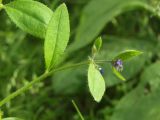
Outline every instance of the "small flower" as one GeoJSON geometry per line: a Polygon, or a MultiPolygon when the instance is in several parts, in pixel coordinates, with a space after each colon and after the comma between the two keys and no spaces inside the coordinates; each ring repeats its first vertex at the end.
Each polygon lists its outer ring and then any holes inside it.
{"type": "Polygon", "coordinates": [[[112,65],[114,66],[112,67],[115,67],[117,71],[122,71],[123,69],[123,64],[122,60],[118,59],[118,60],[113,61],[112,65]]]}
{"type": "Polygon", "coordinates": [[[104,69],[100,67],[98,68],[101,74],[103,75],[104,73],[104,69]]]}

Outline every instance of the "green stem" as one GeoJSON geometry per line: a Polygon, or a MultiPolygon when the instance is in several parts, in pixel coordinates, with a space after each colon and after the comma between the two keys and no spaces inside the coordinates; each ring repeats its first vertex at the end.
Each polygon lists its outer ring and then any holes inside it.
{"type": "Polygon", "coordinates": [[[84,118],[81,113],[76,104],[74,100],[72,100],[72,103],[76,110],[78,114],[81,119],[82,120],[84,120],[84,118]]]}
{"type": "Polygon", "coordinates": [[[102,63],[109,62],[109,63],[113,61],[111,60],[95,60],[96,63],[102,63]]]}
{"type": "Polygon", "coordinates": [[[26,85],[14,92],[5,98],[0,102],[0,106],[1,106],[8,102],[9,101],[22,93],[27,90],[36,83],[46,78],[49,74],[50,73],[45,73],[43,74],[39,77],[35,79],[26,85]]]}
{"type": "MultiPolygon", "coordinates": [[[[32,87],[35,83],[39,82],[52,75],[53,73],[67,69],[74,68],[80,66],[85,65],[90,63],[89,59],[88,61],[86,61],[79,63],[75,64],[62,67],[55,69],[51,70],[53,71],[46,72],[37,78],[31,81],[31,82],[19,89],[8,96],[1,101],[0,102],[0,107],[5,104],[12,99],[24,92],[32,87]]],[[[95,60],[96,63],[103,63],[108,61],[95,60]]]]}

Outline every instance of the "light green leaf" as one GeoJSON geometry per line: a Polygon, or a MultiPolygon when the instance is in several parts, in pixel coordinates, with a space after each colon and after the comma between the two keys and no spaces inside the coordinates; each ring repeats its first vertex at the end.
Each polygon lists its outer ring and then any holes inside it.
{"type": "Polygon", "coordinates": [[[96,67],[94,63],[93,62],[92,60],[89,66],[88,75],[88,81],[89,89],[95,101],[100,102],[100,101],[102,98],[104,94],[105,90],[105,82],[103,77],[99,71],[96,67]]]}
{"type": "Polygon", "coordinates": [[[60,62],[60,58],[61,58],[67,45],[69,38],[70,28],[69,21],[69,17],[67,8],[65,4],[63,4],[59,6],[54,13],[50,21],[47,29],[45,41],[44,48],[45,60],[47,70],[52,68],[60,62]]]}
{"type": "Polygon", "coordinates": [[[93,56],[100,51],[100,49],[102,45],[102,41],[101,37],[98,37],[95,41],[92,48],[92,54],[93,56]]]}
{"type": "Polygon", "coordinates": [[[89,44],[94,38],[98,36],[98,35],[105,26],[105,25],[111,21],[117,16],[127,11],[136,9],[143,8],[150,11],[154,11],[154,9],[148,5],[147,0],[91,0],[87,6],[85,8],[83,12],[77,32],[75,40],[68,50],[68,52],[71,52],[79,49],[89,44]]]}
{"type": "Polygon", "coordinates": [[[143,53],[143,52],[136,50],[127,50],[117,55],[113,60],[121,59],[123,61],[127,60],[131,58],[139,55],[143,53]]]}
{"type": "Polygon", "coordinates": [[[1,119],[3,120],[22,120],[22,119],[14,117],[10,117],[6,118],[1,119]]]}
{"type": "Polygon", "coordinates": [[[117,71],[115,67],[112,67],[112,70],[115,75],[120,79],[124,81],[126,80],[121,74],[119,71],[117,71]]]}
{"type": "Polygon", "coordinates": [[[102,46],[102,39],[103,38],[99,37],[95,40],[94,46],[95,45],[98,52],[102,46]]]}
{"type": "Polygon", "coordinates": [[[5,9],[7,13],[13,22],[20,28],[26,32],[31,34],[37,37],[44,38],[45,36],[47,26],[51,17],[53,13],[48,7],[39,2],[30,0],[18,0],[11,2],[5,5],[5,9]]]}

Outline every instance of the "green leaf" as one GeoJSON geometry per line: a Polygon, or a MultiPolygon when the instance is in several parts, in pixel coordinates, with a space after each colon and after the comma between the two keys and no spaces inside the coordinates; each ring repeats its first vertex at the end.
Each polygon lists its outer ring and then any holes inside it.
{"type": "Polygon", "coordinates": [[[147,0],[108,0],[91,0],[87,6],[85,8],[82,14],[79,26],[77,32],[75,40],[71,45],[68,50],[68,52],[71,52],[79,49],[89,44],[94,38],[98,36],[98,35],[106,25],[108,23],[114,19],[117,16],[127,11],[136,9],[143,8],[150,11],[154,11],[154,9],[147,4],[147,0]]]}
{"type": "Polygon", "coordinates": [[[102,39],[103,38],[99,37],[95,40],[94,46],[95,45],[98,52],[99,52],[99,51],[102,46],[102,39]]]}
{"type": "Polygon", "coordinates": [[[45,36],[47,26],[51,17],[53,13],[48,7],[39,2],[30,0],[18,0],[11,2],[5,5],[5,9],[7,13],[13,22],[20,28],[24,31],[33,35],[37,37],[44,38],[45,36]]]}
{"type": "Polygon", "coordinates": [[[93,56],[100,51],[100,49],[102,45],[102,41],[101,37],[98,37],[95,41],[92,48],[92,54],[93,56]]]}
{"type": "Polygon", "coordinates": [[[139,84],[140,87],[143,88],[147,85],[145,84],[149,84],[151,89],[151,91],[155,91],[160,88],[160,71],[159,73],[160,69],[160,61],[158,61],[152,64],[148,67],[144,69],[143,73],[140,77],[141,80],[139,84]]]}
{"type": "Polygon", "coordinates": [[[70,30],[69,19],[68,11],[66,6],[67,5],[63,4],[59,6],[54,13],[50,21],[47,29],[45,41],[44,48],[45,60],[47,70],[52,68],[60,62],[60,58],[61,58],[68,43],[70,30]]]}
{"type": "Polygon", "coordinates": [[[1,119],[3,120],[22,120],[22,119],[14,117],[10,117],[6,118],[1,119]]]}
{"type": "Polygon", "coordinates": [[[92,60],[89,66],[88,75],[88,81],[89,89],[95,101],[100,102],[100,101],[102,98],[104,94],[105,90],[105,82],[103,77],[99,71],[96,67],[94,63],[93,62],[92,60]]]}
{"type": "Polygon", "coordinates": [[[120,79],[124,81],[126,80],[121,74],[119,71],[117,71],[115,67],[112,67],[112,70],[115,75],[120,79]]]}
{"type": "Polygon", "coordinates": [[[143,53],[143,52],[136,50],[127,50],[117,55],[113,60],[121,59],[123,61],[127,60],[131,58],[139,55],[143,53]]]}

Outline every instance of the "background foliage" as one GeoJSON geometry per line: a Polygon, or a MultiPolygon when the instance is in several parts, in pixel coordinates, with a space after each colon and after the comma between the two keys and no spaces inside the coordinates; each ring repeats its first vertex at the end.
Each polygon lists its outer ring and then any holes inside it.
{"type": "MultiPolygon", "coordinates": [[[[66,58],[62,64],[70,64],[79,62],[88,58],[93,41],[98,35],[102,35],[103,41],[103,45],[97,59],[110,59],[122,50],[133,49],[142,50],[144,54],[124,64],[124,68],[123,75],[127,78],[127,82],[121,81],[115,77],[111,71],[111,67],[107,64],[101,64],[105,71],[104,77],[106,81],[107,88],[104,96],[102,100],[99,104],[95,103],[88,91],[87,80],[87,70],[88,66],[84,66],[59,72],[48,78],[44,81],[35,85],[27,92],[16,98],[1,108],[4,112],[4,117],[12,116],[21,118],[27,120],[79,120],[79,118],[71,103],[71,99],[75,100],[86,120],[160,120],[159,110],[160,104],[159,102],[160,98],[160,64],[159,60],[160,56],[160,38],[159,33],[160,19],[156,14],[158,13],[158,9],[152,10],[152,7],[158,8],[158,2],[154,1],[144,0],[118,0],[68,0],[64,1],[60,0],[38,0],[45,4],[53,10],[62,3],[65,2],[69,10],[70,15],[71,35],[66,58]],[[150,5],[147,8],[146,5],[150,5]]],[[[30,80],[41,74],[44,70],[43,47],[43,40],[37,38],[25,33],[15,26],[4,11],[0,11],[0,99],[4,98],[12,92],[24,85],[30,80]]],[[[6,3],[11,2],[11,0],[7,0],[3,2],[6,3]]]]}

